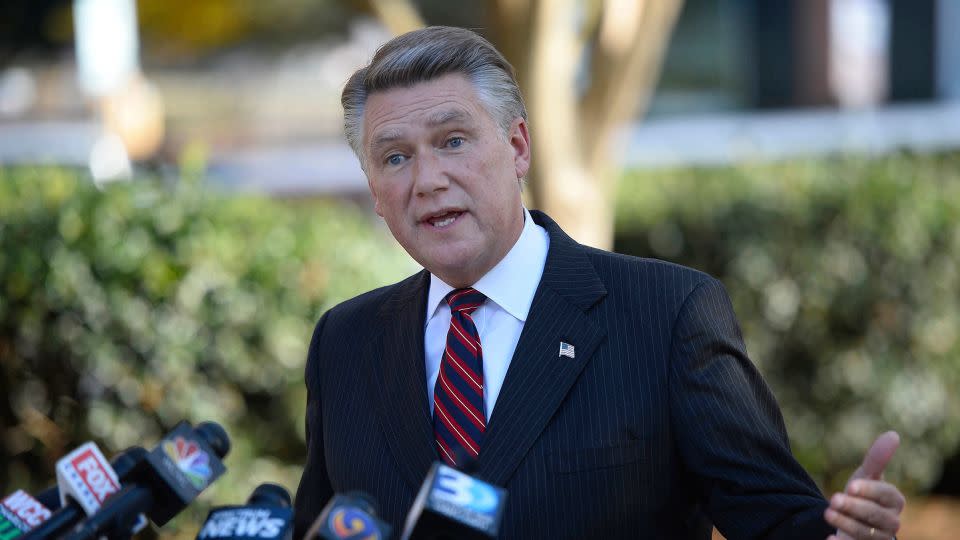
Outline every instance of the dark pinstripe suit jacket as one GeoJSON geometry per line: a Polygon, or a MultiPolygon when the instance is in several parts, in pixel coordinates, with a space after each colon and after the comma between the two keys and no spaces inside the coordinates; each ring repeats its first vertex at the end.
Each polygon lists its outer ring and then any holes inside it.
{"type": "MultiPolygon", "coordinates": [[[[817,487],[791,455],[782,418],[774,398],[748,358],[729,299],[719,281],[699,272],[672,264],[610,253],[578,245],[542,212],[531,213],[550,234],[550,247],[544,272],[485,435],[475,475],[509,490],[500,538],[708,538],[711,520],[727,538],[824,538],[832,532],[821,516],[827,504],[817,487]],[[561,340],[575,345],[576,359],[558,356],[561,340]]],[[[334,492],[365,490],[379,502],[381,516],[399,529],[430,464],[436,459],[426,393],[423,338],[429,275],[424,271],[399,283],[363,294],[328,311],[316,325],[306,366],[308,457],[295,502],[298,539],[334,492]]]]}

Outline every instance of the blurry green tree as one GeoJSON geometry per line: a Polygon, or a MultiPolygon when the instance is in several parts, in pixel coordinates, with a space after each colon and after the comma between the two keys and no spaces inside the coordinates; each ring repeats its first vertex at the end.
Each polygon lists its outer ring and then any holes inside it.
{"type": "Polygon", "coordinates": [[[842,158],[713,169],[684,169],[630,174],[621,186],[617,210],[617,251],[672,260],[709,272],[724,282],[736,308],[751,355],[774,390],[784,414],[795,454],[824,488],[840,489],[874,437],[886,429],[897,429],[903,439],[889,475],[910,493],[928,488],[938,479],[944,461],[960,449],[960,244],[960,153],[929,156],[900,155],[877,159],[842,158]]]}
{"type": "Polygon", "coordinates": [[[305,40],[315,40],[325,35],[343,32],[351,16],[355,16],[348,2],[343,0],[273,0],[269,2],[254,0],[205,0],[201,2],[190,0],[137,0],[139,26],[151,56],[175,59],[202,59],[206,54],[254,41],[261,48],[285,48],[305,40]]]}
{"type": "MultiPolygon", "coordinates": [[[[0,170],[0,389],[0,492],[17,488],[38,489],[55,478],[52,464],[70,448],[89,438],[97,441],[108,456],[133,444],[149,446],[180,419],[219,421],[233,438],[233,449],[225,462],[232,471],[213,487],[213,498],[229,504],[243,501],[257,483],[271,480],[295,489],[302,465],[305,398],[302,369],[313,325],[325,309],[346,298],[412,273],[415,266],[383,229],[377,229],[357,208],[320,201],[293,205],[256,197],[226,196],[202,191],[185,181],[174,188],[147,181],[109,185],[102,192],[77,174],[60,170],[0,170]]],[[[188,510],[187,522],[204,517],[202,505],[188,510]]]]}
{"type": "MultiPolygon", "coordinates": [[[[39,488],[54,478],[52,465],[69,447],[94,438],[109,455],[135,443],[150,444],[180,418],[221,421],[234,439],[228,473],[203,500],[164,531],[192,535],[209,505],[241,502],[257,483],[274,480],[294,489],[302,467],[304,394],[301,369],[312,326],[323,310],[342,299],[409,274],[415,267],[383,230],[374,227],[356,210],[322,201],[288,203],[243,196],[225,197],[182,184],[174,188],[146,181],[112,185],[101,191],[73,173],[55,170],[0,170],[0,389],[0,491],[39,488]]],[[[928,487],[960,438],[960,266],[960,154],[789,162],[784,164],[631,173],[622,183],[617,210],[617,251],[675,260],[707,271],[723,279],[738,310],[751,353],[779,397],[797,456],[823,487],[837,487],[855,465],[872,436],[888,427],[901,431],[905,446],[894,460],[891,476],[910,492],[928,487]]]]}

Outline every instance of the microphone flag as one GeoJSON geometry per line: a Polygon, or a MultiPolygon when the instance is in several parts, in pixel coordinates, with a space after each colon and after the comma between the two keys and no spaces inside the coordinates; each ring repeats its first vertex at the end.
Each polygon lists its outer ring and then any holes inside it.
{"type": "Polygon", "coordinates": [[[61,506],[66,506],[69,499],[75,500],[81,507],[86,515],[91,515],[99,509],[107,497],[120,490],[120,481],[115,471],[94,442],[87,442],[74,450],[58,461],[56,465],[57,482],[60,489],[61,506]]]}
{"type": "Polygon", "coordinates": [[[18,490],[0,501],[0,540],[11,540],[15,538],[46,521],[52,514],[50,510],[45,507],[26,492],[22,490],[18,490]]]}

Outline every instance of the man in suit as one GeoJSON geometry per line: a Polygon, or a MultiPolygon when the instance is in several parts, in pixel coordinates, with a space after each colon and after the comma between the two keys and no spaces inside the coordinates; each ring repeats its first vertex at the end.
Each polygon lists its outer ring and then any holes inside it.
{"type": "Polygon", "coordinates": [[[729,299],[720,283],[703,273],[668,263],[619,255],[579,245],[543,213],[524,209],[520,184],[530,165],[531,146],[524,105],[509,63],[487,42],[469,30],[433,27],[399,36],[381,47],[369,65],[353,74],[343,92],[346,135],[367,176],[376,209],[400,244],[425,270],[399,283],[363,294],[326,312],[315,327],[306,366],[308,455],[296,502],[297,536],[302,534],[333,493],[360,489],[377,499],[382,517],[399,529],[432,461],[473,467],[477,477],[508,490],[501,538],[709,538],[711,522],[728,538],[889,538],[896,532],[904,500],[897,488],[879,479],[899,440],[893,432],[880,436],[846,490],[827,501],[791,455],[783,422],[774,398],[748,358],[729,299]]]}

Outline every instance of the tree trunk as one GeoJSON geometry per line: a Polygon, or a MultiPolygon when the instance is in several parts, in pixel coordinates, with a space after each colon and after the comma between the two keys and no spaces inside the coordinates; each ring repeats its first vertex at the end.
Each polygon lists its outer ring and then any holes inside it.
{"type": "Polygon", "coordinates": [[[593,27],[579,33],[573,25],[576,3],[571,0],[537,2],[531,33],[530,79],[525,90],[530,110],[534,157],[530,180],[533,187],[533,204],[547,212],[579,242],[606,249],[612,248],[616,183],[619,167],[615,161],[620,140],[614,136],[646,109],[656,83],[662,58],[683,0],[609,0],[602,3],[593,27]],[[587,56],[587,89],[575,95],[584,75],[579,60],[587,56]],[[580,34],[589,36],[581,42],[577,41],[580,34]]]}

